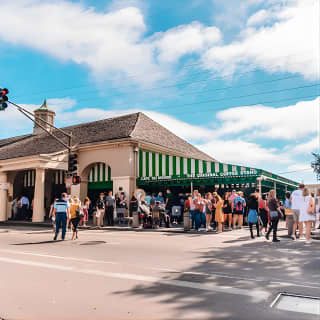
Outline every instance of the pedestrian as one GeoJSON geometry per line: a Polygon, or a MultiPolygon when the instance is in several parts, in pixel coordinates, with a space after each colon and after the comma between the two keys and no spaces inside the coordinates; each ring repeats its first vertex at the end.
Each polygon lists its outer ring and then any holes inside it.
{"type": "Polygon", "coordinates": [[[19,200],[17,196],[12,202],[12,220],[17,220],[19,212],[19,200]]]}
{"type": "Polygon", "coordinates": [[[316,206],[316,221],[318,221],[319,225],[318,224],[318,229],[320,229],[320,220],[319,222],[320,218],[320,189],[317,189],[315,200],[316,206]]]}
{"type": "Polygon", "coordinates": [[[105,196],[104,193],[100,193],[99,198],[96,203],[96,225],[99,227],[103,227],[103,220],[105,213],[105,206],[106,208],[104,197],[105,196]]]}
{"type": "Polygon", "coordinates": [[[124,221],[125,212],[127,211],[127,204],[124,192],[121,192],[116,199],[116,207],[117,217],[120,223],[123,223],[124,221]]]}
{"type": "Polygon", "coordinates": [[[30,203],[28,197],[27,197],[24,195],[23,194],[20,200],[21,208],[21,218],[22,220],[30,218],[29,217],[30,203]]]}
{"type": "Polygon", "coordinates": [[[78,231],[77,229],[82,215],[81,210],[81,203],[78,197],[76,196],[74,196],[72,203],[70,207],[70,216],[72,225],[72,229],[73,233],[72,236],[72,240],[78,239],[78,231]]]}
{"type": "Polygon", "coordinates": [[[113,226],[114,224],[114,215],[115,199],[112,194],[112,191],[109,191],[108,193],[108,197],[107,195],[105,203],[106,207],[106,215],[107,225],[109,226],[113,226]]]}
{"type": "Polygon", "coordinates": [[[214,207],[216,208],[215,213],[215,221],[216,221],[218,225],[217,230],[218,233],[221,233],[223,230],[224,219],[223,206],[224,202],[220,196],[215,192],[214,194],[216,206],[214,207]]]}
{"type": "Polygon", "coordinates": [[[245,199],[243,197],[243,193],[240,191],[239,191],[233,201],[233,227],[235,230],[237,221],[238,222],[238,226],[241,230],[243,223],[243,217],[246,205],[245,199]]]}
{"type": "Polygon", "coordinates": [[[156,196],[156,201],[157,201],[161,204],[159,205],[164,205],[165,202],[164,199],[162,192],[159,192],[157,198],[156,196]]]}
{"type": "MultiPolygon", "coordinates": [[[[133,191],[132,196],[130,200],[129,207],[129,216],[132,217],[133,217],[133,212],[137,212],[138,210],[138,200],[135,195],[135,191],[134,193],[133,191]]],[[[153,193],[153,198],[155,198],[154,195],[153,193]]],[[[152,198],[151,201],[153,201],[152,198]]]]}
{"type": "Polygon", "coordinates": [[[229,199],[230,197],[229,192],[226,192],[224,195],[223,199],[224,201],[223,209],[224,215],[224,221],[226,222],[228,221],[229,230],[231,230],[232,222],[232,208],[231,203],[229,199]]]}
{"type": "Polygon", "coordinates": [[[197,198],[193,200],[194,206],[194,212],[195,226],[195,230],[198,231],[201,225],[201,217],[203,210],[203,208],[204,204],[200,193],[197,193],[197,198]]]}
{"type": "Polygon", "coordinates": [[[90,200],[88,197],[86,197],[83,204],[82,209],[81,207],[83,215],[82,220],[82,225],[85,226],[89,219],[89,209],[91,201],[90,200]]]}
{"type": "Polygon", "coordinates": [[[49,220],[50,218],[52,223],[53,229],[54,234],[56,231],[56,217],[54,213],[54,206],[55,202],[59,200],[58,198],[54,198],[53,202],[50,207],[49,214],[49,220]]]}
{"type": "Polygon", "coordinates": [[[65,240],[66,229],[67,225],[67,217],[69,216],[70,212],[70,207],[69,202],[67,198],[67,194],[66,193],[62,193],[61,198],[57,200],[54,204],[54,214],[56,218],[56,230],[54,238],[54,240],[57,240],[57,236],[58,236],[61,226],[62,228],[62,240],[65,240]]]}
{"type": "Polygon", "coordinates": [[[206,231],[208,231],[212,230],[211,226],[212,214],[212,205],[211,198],[212,200],[212,195],[210,192],[206,194],[205,202],[205,206],[206,222],[206,231]]]}
{"type": "Polygon", "coordinates": [[[300,209],[304,204],[303,201],[303,196],[302,194],[305,187],[305,185],[304,184],[300,184],[298,189],[292,192],[290,200],[291,200],[291,207],[295,224],[293,228],[293,235],[297,234],[296,233],[296,230],[299,229],[299,238],[304,240],[303,235],[303,223],[299,221],[300,209]]]}
{"type": "Polygon", "coordinates": [[[195,204],[195,200],[197,200],[197,198],[198,190],[194,190],[192,197],[191,195],[190,208],[190,214],[192,222],[191,225],[191,229],[196,229],[196,215],[195,204]]]}
{"type": "Polygon", "coordinates": [[[305,236],[306,240],[306,244],[311,244],[312,240],[311,239],[311,234],[312,222],[315,221],[316,209],[315,202],[313,198],[311,196],[308,188],[304,188],[302,195],[303,200],[302,204],[300,208],[299,222],[305,224],[306,233],[305,236]]]}
{"type": "Polygon", "coordinates": [[[259,231],[258,214],[259,203],[258,198],[256,193],[254,193],[250,195],[248,202],[248,219],[247,219],[249,226],[251,238],[254,239],[253,230],[253,225],[256,225],[257,235],[257,237],[260,237],[259,231]]]}
{"type": "Polygon", "coordinates": [[[268,212],[267,199],[267,195],[265,194],[263,194],[259,201],[259,214],[260,232],[262,233],[264,228],[265,233],[267,233],[268,223],[268,212]]]}
{"type": "Polygon", "coordinates": [[[280,241],[277,237],[277,230],[279,219],[281,213],[279,208],[279,204],[276,198],[276,191],[273,189],[269,191],[269,195],[267,203],[269,210],[270,220],[271,220],[269,229],[266,235],[266,239],[269,240],[269,236],[272,230],[273,232],[273,242],[280,242],[280,241]]]}

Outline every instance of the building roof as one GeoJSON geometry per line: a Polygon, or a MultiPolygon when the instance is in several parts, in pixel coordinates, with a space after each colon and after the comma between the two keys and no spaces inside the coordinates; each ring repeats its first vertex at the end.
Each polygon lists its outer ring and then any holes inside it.
{"type": "MultiPolygon", "coordinates": [[[[72,133],[73,146],[77,146],[121,139],[131,139],[152,144],[156,146],[167,148],[175,152],[181,153],[188,157],[202,160],[215,161],[211,157],[194,147],[142,113],[138,112],[133,114],[86,123],[62,128],[65,132],[72,133]]],[[[63,146],[48,134],[44,132],[36,135],[31,134],[23,136],[0,140],[0,160],[43,154],[48,154],[58,152],[64,150],[63,146]]],[[[60,132],[54,131],[55,135],[67,143],[67,138],[63,136],[60,132]]]]}

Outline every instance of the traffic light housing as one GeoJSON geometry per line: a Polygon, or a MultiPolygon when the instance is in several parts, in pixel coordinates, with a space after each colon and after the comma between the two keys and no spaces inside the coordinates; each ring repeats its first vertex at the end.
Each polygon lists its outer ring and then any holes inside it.
{"type": "Polygon", "coordinates": [[[68,171],[69,173],[73,173],[73,172],[77,171],[78,167],[77,166],[78,162],[77,159],[77,155],[75,154],[69,154],[68,159],[68,171]]]}
{"type": "Polygon", "coordinates": [[[76,185],[81,183],[81,179],[80,176],[74,175],[72,177],[72,185],[76,185]]]}
{"type": "Polygon", "coordinates": [[[8,106],[7,102],[8,100],[7,93],[8,95],[9,91],[7,88],[0,88],[0,111],[1,111],[5,110],[8,106]]]}

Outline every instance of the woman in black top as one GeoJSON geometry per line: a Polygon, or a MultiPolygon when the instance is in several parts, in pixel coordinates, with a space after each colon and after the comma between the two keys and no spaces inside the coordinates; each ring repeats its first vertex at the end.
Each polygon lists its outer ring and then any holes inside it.
{"type": "Polygon", "coordinates": [[[257,195],[255,194],[251,194],[248,201],[248,222],[250,230],[251,238],[254,239],[253,232],[253,227],[254,223],[256,226],[257,234],[258,238],[260,236],[259,232],[258,215],[258,209],[259,205],[257,195]]]}
{"type": "Polygon", "coordinates": [[[271,232],[272,230],[273,232],[273,242],[280,242],[280,241],[277,237],[277,229],[279,220],[280,212],[279,206],[278,202],[276,198],[276,194],[275,190],[270,190],[267,204],[269,209],[269,213],[271,222],[271,225],[266,235],[266,239],[269,240],[269,236],[271,232]]]}
{"type": "Polygon", "coordinates": [[[135,198],[135,194],[133,191],[132,197],[130,201],[129,208],[129,214],[131,218],[133,216],[133,212],[137,212],[138,210],[138,201],[136,197],[135,198]]]}
{"type": "Polygon", "coordinates": [[[226,222],[228,218],[229,230],[231,229],[232,221],[232,210],[231,203],[229,199],[229,194],[227,191],[224,195],[223,199],[224,199],[223,211],[224,215],[224,221],[226,222]]]}

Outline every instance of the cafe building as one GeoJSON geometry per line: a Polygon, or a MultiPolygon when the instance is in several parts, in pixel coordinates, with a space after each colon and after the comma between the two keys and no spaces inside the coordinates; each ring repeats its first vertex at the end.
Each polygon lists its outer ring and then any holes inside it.
{"type": "MultiPolygon", "coordinates": [[[[62,128],[60,129],[72,135],[72,152],[78,155],[78,174],[81,178],[81,184],[70,186],[72,195],[76,195],[82,200],[87,196],[94,200],[100,192],[112,191],[116,193],[120,191],[125,192],[129,197],[138,187],[148,192],[158,192],[169,188],[174,192],[189,192],[196,188],[203,192],[215,189],[222,193],[234,189],[250,192],[257,186],[263,193],[274,187],[281,196],[287,190],[291,191],[297,187],[297,183],[293,181],[260,169],[222,163],[201,151],[148,117],[141,112],[62,128]]],[[[11,216],[11,206],[13,199],[26,195],[33,204],[32,222],[43,222],[54,198],[66,190],[66,172],[68,165],[68,150],[36,124],[31,134],[0,140],[0,221],[7,221],[11,216]]],[[[55,113],[45,103],[35,111],[35,118],[49,131],[67,144],[67,139],[62,133],[47,124],[54,124],[55,113]]]]}

